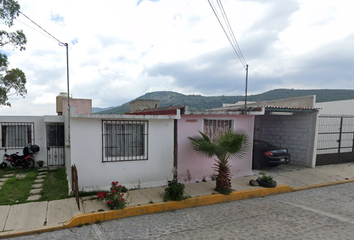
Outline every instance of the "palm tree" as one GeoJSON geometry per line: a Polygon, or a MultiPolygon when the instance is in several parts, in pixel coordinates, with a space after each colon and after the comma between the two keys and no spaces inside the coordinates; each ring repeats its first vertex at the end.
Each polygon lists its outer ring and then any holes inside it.
{"type": "Polygon", "coordinates": [[[199,131],[201,136],[193,137],[187,137],[191,142],[196,153],[202,156],[206,156],[208,158],[217,157],[215,166],[215,170],[219,173],[216,180],[216,186],[215,190],[221,193],[229,194],[231,191],[231,181],[230,166],[228,160],[233,157],[237,157],[241,158],[245,155],[248,145],[248,136],[241,132],[235,132],[230,129],[217,137],[211,140],[206,134],[199,131]]]}

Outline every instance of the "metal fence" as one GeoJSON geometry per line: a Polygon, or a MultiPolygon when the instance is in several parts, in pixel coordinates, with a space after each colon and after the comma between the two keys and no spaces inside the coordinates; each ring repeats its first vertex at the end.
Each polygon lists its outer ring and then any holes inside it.
{"type": "Polygon", "coordinates": [[[316,165],[322,165],[339,163],[348,162],[354,162],[354,116],[332,116],[328,115],[319,117],[317,149],[317,154],[316,165]]]}

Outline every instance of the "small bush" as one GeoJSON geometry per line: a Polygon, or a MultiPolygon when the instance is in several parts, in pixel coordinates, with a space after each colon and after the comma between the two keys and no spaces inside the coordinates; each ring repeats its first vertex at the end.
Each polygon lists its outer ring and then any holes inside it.
{"type": "Polygon", "coordinates": [[[109,192],[98,192],[97,195],[98,199],[105,201],[110,209],[123,209],[128,205],[127,201],[123,198],[124,194],[122,191],[123,187],[125,188],[124,186],[120,185],[118,185],[118,181],[111,183],[111,187],[109,192]]]}
{"type": "Polygon", "coordinates": [[[265,174],[267,173],[262,171],[260,172],[259,173],[260,177],[259,175],[258,179],[265,182],[270,182],[270,183],[274,182],[273,176],[265,174]]]}
{"type": "Polygon", "coordinates": [[[172,181],[168,181],[168,186],[165,188],[163,196],[164,201],[173,200],[173,201],[177,201],[185,199],[184,195],[183,197],[185,187],[186,186],[182,183],[177,182],[177,180],[170,180],[172,181]]]}

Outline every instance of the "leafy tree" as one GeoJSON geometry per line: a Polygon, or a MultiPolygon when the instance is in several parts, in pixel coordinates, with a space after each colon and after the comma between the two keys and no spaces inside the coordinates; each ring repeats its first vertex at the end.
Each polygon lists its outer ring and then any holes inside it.
{"type": "Polygon", "coordinates": [[[233,157],[238,157],[242,158],[245,154],[248,146],[248,136],[241,132],[235,132],[230,129],[217,137],[211,140],[208,135],[199,131],[201,136],[193,137],[188,137],[192,144],[193,148],[199,155],[204,156],[208,158],[217,157],[215,167],[218,173],[216,181],[216,186],[215,190],[221,193],[228,194],[231,192],[231,183],[230,166],[228,160],[233,157]]]}
{"type": "MultiPolygon", "coordinates": [[[[13,69],[8,69],[8,63],[7,55],[0,52],[0,105],[11,106],[8,97],[12,95],[17,95],[24,96],[27,92],[25,87],[26,79],[25,75],[23,71],[17,68],[13,69]]],[[[17,1],[13,0],[0,0],[0,18],[5,26],[9,28],[13,25],[13,20],[19,16],[20,6],[17,1]]],[[[25,50],[24,46],[27,42],[26,37],[22,31],[23,30],[17,30],[14,32],[8,32],[4,30],[0,30],[0,48],[10,45],[12,45],[14,49],[18,47],[20,51],[25,50]]]]}

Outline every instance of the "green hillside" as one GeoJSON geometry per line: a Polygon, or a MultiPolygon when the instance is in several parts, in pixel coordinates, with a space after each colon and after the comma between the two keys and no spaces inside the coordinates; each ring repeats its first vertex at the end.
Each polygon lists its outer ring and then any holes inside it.
{"type": "MultiPolygon", "coordinates": [[[[160,106],[181,105],[188,105],[190,110],[201,110],[219,107],[221,107],[223,103],[233,103],[244,100],[244,96],[212,96],[190,95],[186,95],[170,91],[158,91],[156,92],[151,92],[137,98],[138,99],[149,99],[160,100],[160,106]]],[[[260,94],[248,96],[248,101],[264,101],[312,95],[316,95],[316,102],[322,102],[354,99],[354,90],[327,89],[307,90],[281,89],[276,89],[260,94]]],[[[122,114],[129,111],[129,102],[128,102],[120,106],[107,110],[99,112],[95,114],[122,114]]]]}

